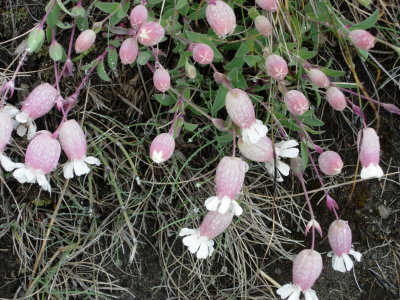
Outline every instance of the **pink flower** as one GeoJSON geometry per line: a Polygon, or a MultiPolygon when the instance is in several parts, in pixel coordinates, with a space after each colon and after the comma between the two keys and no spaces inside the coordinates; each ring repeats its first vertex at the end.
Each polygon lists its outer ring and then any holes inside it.
{"type": "Polygon", "coordinates": [[[339,154],[333,151],[326,151],[321,154],[320,155],[318,159],[319,166],[322,172],[325,174],[330,176],[337,175],[340,173],[343,167],[343,162],[339,154]]]}
{"type": "Polygon", "coordinates": [[[16,119],[21,125],[17,129],[17,134],[23,137],[28,130],[28,139],[31,139],[34,135],[36,131],[36,126],[34,120],[41,117],[49,112],[53,107],[58,100],[59,94],[57,90],[53,86],[48,83],[42,83],[34,89],[31,92],[27,97],[24,102],[20,113],[16,115],[16,119]]]}
{"type": "Polygon", "coordinates": [[[11,138],[12,130],[13,132],[12,120],[9,114],[3,111],[0,111],[0,160],[1,164],[6,171],[12,171],[16,166],[16,164],[11,161],[4,153],[5,148],[9,142],[11,138]]]}
{"type": "Polygon", "coordinates": [[[214,55],[214,52],[211,47],[206,44],[198,43],[193,48],[193,59],[200,64],[206,65],[212,63],[214,55]]]}
{"type": "Polygon", "coordinates": [[[359,263],[362,257],[361,253],[355,251],[352,247],[352,233],[347,221],[339,220],[335,220],[330,226],[328,234],[329,243],[333,251],[327,255],[329,256],[333,256],[332,261],[332,269],[342,272],[350,271],[353,266],[353,262],[349,256],[350,253],[359,263]]]}
{"type": "Polygon", "coordinates": [[[328,102],[333,109],[338,111],[342,111],[345,109],[347,105],[345,95],[336,87],[329,87],[326,92],[326,98],[328,102]]]}
{"type": "Polygon", "coordinates": [[[159,43],[163,38],[165,34],[164,29],[159,23],[155,22],[147,22],[140,26],[140,27],[137,33],[137,38],[140,43],[145,46],[153,46],[159,43]]]}
{"type": "Polygon", "coordinates": [[[68,179],[74,177],[74,172],[77,177],[91,172],[87,164],[94,165],[100,165],[100,160],[92,156],[86,157],[87,149],[87,144],[85,135],[81,127],[76,120],[68,120],[63,123],[60,128],[59,135],[59,139],[63,150],[68,158],[68,162],[64,165],[63,169],[64,177],[68,179]]]}
{"type": "Polygon", "coordinates": [[[294,115],[299,116],[300,116],[306,112],[309,108],[309,103],[307,99],[304,95],[304,94],[299,91],[295,90],[292,90],[287,92],[284,96],[284,101],[286,105],[289,112],[294,115]]]}
{"type": "Polygon", "coordinates": [[[228,113],[230,117],[235,124],[241,128],[241,132],[243,141],[247,143],[255,144],[263,137],[267,135],[268,129],[260,120],[256,120],[255,115],[253,104],[246,92],[242,90],[236,88],[228,91],[225,100],[225,106],[228,113]]]}
{"type": "Polygon", "coordinates": [[[209,198],[205,202],[206,208],[211,211],[217,211],[222,214],[224,214],[232,207],[234,214],[238,216],[242,214],[243,210],[235,200],[235,196],[239,193],[243,185],[245,174],[249,166],[242,159],[234,157],[223,157],[217,167],[215,180],[216,184],[217,195],[209,198]]]}
{"type": "Polygon", "coordinates": [[[153,83],[156,89],[161,92],[164,93],[170,89],[170,77],[169,72],[162,67],[160,67],[154,72],[153,77],[153,83]]]}
{"type": "Polygon", "coordinates": [[[278,295],[280,295],[282,299],[295,300],[299,300],[302,291],[306,300],[319,300],[314,290],[311,288],[320,275],[323,267],[322,258],[320,254],[314,250],[310,249],[305,249],[300,252],[297,256],[294,262],[293,267],[293,284],[286,284],[277,290],[278,295]]]}
{"type": "Polygon", "coordinates": [[[175,147],[175,141],[172,135],[168,133],[164,133],[159,135],[152,141],[150,148],[150,156],[155,163],[162,163],[168,160],[172,155],[174,151],[175,147]]]}
{"type": "Polygon", "coordinates": [[[383,176],[383,169],[379,166],[380,154],[380,145],[379,138],[373,128],[364,128],[359,134],[358,138],[359,150],[359,154],[361,165],[362,165],[361,176],[362,179],[374,178],[379,178],[383,176]]]}
{"type": "Polygon", "coordinates": [[[119,50],[119,56],[121,60],[121,63],[127,65],[127,64],[131,64],[136,60],[138,53],[138,44],[136,38],[127,38],[122,44],[119,50]]]}
{"type": "Polygon", "coordinates": [[[54,170],[58,163],[61,152],[61,146],[57,139],[53,138],[50,132],[42,131],[35,136],[30,142],[27,148],[25,156],[25,164],[20,166],[13,172],[13,176],[21,183],[32,183],[36,182],[45,190],[50,192],[51,188],[50,184],[45,176],[54,170]]]}
{"type": "Polygon", "coordinates": [[[229,210],[226,214],[222,214],[213,211],[209,211],[204,218],[202,223],[198,229],[194,229],[184,228],[180,231],[179,236],[186,236],[183,239],[183,244],[188,247],[189,251],[194,254],[195,252],[198,259],[203,259],[211,256],[214,250],[214,243],[213,239],[222,233],[230,224],[232,220],[233,216],[233,212],[229,210]]]}
{"type": "Polygon", "coordinates": [[[75,42],[75,50],[77,53],[81,53],[88,50],[94,43],[96,38],[96,34],[93,30],[89,29],[88,29],[84,31],[78,36],[78,37],[75,42]]]}
{"type": "Polygon", "coordinates": [[[273,160],[273,147],[272,142],[269,137],[264,136],[255,144],[246,143],[240,138],[239,137],[238,143],[238,147],[242,155],[248,159],[258,162],[265,162],[273,160]]]}
{"type": "Polygon", "coordinates": [[[278,6],[277,4],[277,0],[256,0],[257,5],[259,6],[263,9],[267,11],[272,12],[276,11],[278,6]]]}
{"type": "Polygon", "coordinates": [[[233,33],[236,26],[236,17],[234,12],[232,8],[227,4],[223,1],[219,0],[215,0],[215,4],[209,3],[206,9],[206,19],[210,26],[217,35],[223,37],[233,33]]]}
{"type": "Polygon", "coordinates": [[[255,26],[257,31],[264,36],[268,36],[272,34],[273,29],[272,25],[266,16],[260,15],[256,17],[254,23],[255,21],[255,26]]]}
{"type": "Polygon", "coordinates": [[[368,50],[374,47],[375,45],[375,37],[367,31],[365,30],[354,30],[349,33],[349,38],[354,45],[358,48],[362,50],[368,50]]]}
{"type": "Polygon", "coordinates": [[[321,88],[328,88],[330,84],[330,81],[328,77],[323,72],[318,69],[310,69],[307,73],[308,76],[311,82],[315,85],[321,88]]]}
{"type": "Polygon", "coordinates": [[[268,75],[277,80],[283,80],[286,76],[288,73],[288,66],[286,61],[282,57],[278,55],[272,54],[266,59],[265,66],[268,75]]]}
{"type": "Polygon", "coordinates": [[[130,14],[130,23],[133,28],[139,28],[142,24],[146,22],[148,18],[148,12],[147,8],[143,5],[136,5],[132,10],[130,14]]]}

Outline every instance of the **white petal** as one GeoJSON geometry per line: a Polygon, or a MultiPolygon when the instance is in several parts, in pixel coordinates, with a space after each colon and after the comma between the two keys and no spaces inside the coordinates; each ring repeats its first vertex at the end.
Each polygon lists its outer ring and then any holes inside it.
{"type": "Polygon", "coordinates": [[[353,264],[354,265],[352,260],[351,259],[348,254],[342,254],[344,260],[345,266],[347,271],[349,271],[353,268],[353,264]]]}
{"type": "Polygon", "coordinates": [[[333,257],[334,256],[333,251],[331,251],[327,253],[328,258],[329,257],[333,257]]]}
{"type": "Polygon", "coordinates": [[[25,177],[26,175],[26,182],[31,183],[35,183],[36,181],[36,175],[31,168],[26,168],[25,177]]]}
{"type": "Polygon", "coordinates": [[[278,161],[277,167],[280,173],[282,173],[282,175],[287,176],[289,175],[290,169],[289,165],[287,165],[287,164],[280,161],[278,161]]]}
{"type": "Polygon", "coordinates": [[[291,148],[287,149],[283,149],[276,153],[281,157],[290,158],[292,158],[297,157],[299,153],[299,149],[295,148],[291,148]]]}
{"type": "Polygon", "coordinates": [[[185,228],[181,229],[181,230],[179,234],[179,236],[184,236],[196,234],[197,230],[194,229],[185,228]]]}
{"type": "Polygon", "coordinates": [[[22,137],[26,134],[27,130],[27,129],[24,125],[20,125],[19,127],[18,125],[17,132],[18,136],[22,137]]]}
{"type": "Polygon", "coordinates": [[[11,159],[4,155],[0,154],[0,160],[1,164],[6,171],[9,172],[15,169],[18,165],[12,161],[11,160],[11,159]]]}
{"type": "Polygon", "coordinates": [[[63,166],[63,174],[66,179],[70,179],[74,177],[74,173],[73,172],[74,166],[73,162],[69,161],[63,166]]]}
{"type": "Polygon", "coordinates": [[[23,112],[18,113],[15,118],[19,123],[25,123],[29,120],[29,116],[26,112],[22,111],[23,112]]]}
{"type": "Polygon", "coordinates": [[[298,300],[300,299],[301,289],[300,287],[289,296],[288,300],[298,300]]]}
{"type": "Polygon", "coordinates": [[[29,124],[28,128],[27,139],[30,140],[34,137],[36,133],[37,127],[34,121],[30,121],[29,124]]]}
{"type": "Polygon", "coordinates": [[[356,251],[353,249],[351,249],[349,253],[359,262],[361,261],[362,255],[361,253],[356,251]]]}
{"type": "Polygon", "coordinates": [[[236,216],[240,216],[243,212],[243,210],[239,204],[234,200],[232,201],[233,211],[235,215],[236,216]]]}
{"type": "Polygon", "coordinates": [[[212,255],[215,249],[214,250],[213,244],[214,246],[214,242],[215,241],[212,240],[208,241],[207,246],[208,244],[208,248],[209,256],[210,256],[212,255]]]}
{"type": "Polygon", "coordinates": [[[265,162],[265,166],[267,170],[268,173],[272,175],[274,174],[274,168],[275,166],[274,161],[270,161],[272,162],[265,162]]]}
{"type": "Polygon", "coordinates": [[[45,190],[50,192],[51,191],[51,187],[50,184],[46,178],[45,175],[38,173],[40,174],[37,174],[36,178],[39,185],[45,190]]]}
{"type": "Polygon", "coordinates": [[[288,297],[297,290],[298,290],[299,287],[297,285],[291,284],[286,284],[282,286],[277,290],[277,294],[280,295],[282,299],[286,299],[288,297]]]}
{"type": "Polygon", "coordinates": [[[222,199],[220,204],[218,208],[218,212],[221,214],[225,214],[227,212],[231,205],[232,200],[229,197],[225,196],[222,199]]]}
{"type": "Polygon", "coordinates": [[[209,255],[208,247],[208,243],[204,242],[202,242],[197,252],[197,258],[202,259],[207,258],[209,255]]]}
{"type": "Polygon", "coordinates": [[[367,167],[363,167],[361,171],[361,178],[364,179],[375,178],[379,178],[383,176],[384,174],[382,169],[379,165],[375,165],[371,164],[367,167]]]}
{"type": "Polygon", "coordinates": [[[265,137],[268,132],[268,127],[263,124],[262,121],[258,120],[256,120],[256,122],[250,127],[253,128],[256,130],[260,137],[265,137]]]}
{"type": "Polygon", "coordinates": [[[283,141],[276,144],[276,147],[283,150],[283,149],[287,149],[295,147],[299,145],[297,141],[293,140],[288,140],[290,141],[283,141]]]}
{"type": "Polygon", "coordinates": [[[332,261],[332,266],[334,270],[342,272],[346,272],[346,267],[345,269],[344,261],[343,257],[339,257],[335,255],[334,254],[332,261]]]}
{"type": "Polygon", "coordinates": [[[161,163],[165,161],[165,159],[163,157],[163,151],[157,152],[159,151],[154,151],[151,157],[154,162],[157,163],[161,163]]]}
{"type": "Polygon", "coordinates": [[[90,171],[89,167],[86,164],[83,160],[74,160],[73,163],[74,171],[77,176],[80,176],[89,173],[90,171]]]}
{"type": "Polygon", "coordinates": [[[217,196],[214,196],[209,198],[205,201],[205,205],[208,210],[212,211],[216,211],[218,209],[218,205],[219,207],[221,201],[220,200],[217,196]]]}
{"type": "Polygon", "coordinates": [[[318,300],[318,298],[315,291],[312,289],[307,289],[307,290],[303,292],[305,297],[305,300],[318,300]]]}
{"type": "Polygon", "coordinates": [[[3,111],[7,113],[12,117],[16,116],[20,111],[15,107],[11,105],[6,105],[3,109],[3,111]]]}
{"type": "Polygon", "coordinates": [[[13,176],[19,183],[23,183],[27,182],[26,173],[26,168],[24,167],[22,167],[17,169],[13,172],[13,176]]]}
{"type": "Polygon", "coordinates": [[[99,166],[101,163],[99,159],[91,156],[87,157],[85,157],[84,160],[86,163],[93,165],[99,166]]]}

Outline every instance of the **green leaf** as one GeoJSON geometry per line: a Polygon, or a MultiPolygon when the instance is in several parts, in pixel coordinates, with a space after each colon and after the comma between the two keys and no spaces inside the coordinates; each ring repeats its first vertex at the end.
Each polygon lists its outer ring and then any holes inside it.
{"type": "Polygon", "coordinates": [[[204,19],[206,16],[206,9],[207,5],[202,5],[204,6],[200,9],[195,9],[194,12],[187,16],[187,18],[191,20],[195,20],[204,19]]]}
{"type": "Polygon", "coordinates": [[[45,38],[45,33],[43,29],[41,28],[34,28],[30,33],[28,37],[28,39],[27,46],[28,44],[27,51],[30,52],[38,52],[42,46],[45,38]]]}
{"type": "Polygon", "coordinates": [[[212,116],[216,116],[217,112],[222,108],[223,108],[225,104],[225,100],[228,90],[224,85],[220,85],[219,89],[218,90],[214,101],[212,105],[211,110],[212,116]]]}
{"type": "Polygon", "coordinates": [[[110,21],[112,25],[115,25],[119,23],[123,18],[127,16],[127,12],[129,8],[130,2],[131,1],[127,1],[122,8],[120,5],[116,13],[111,17],[110,21]]]}
{"type": "Polygon", "coordinates": [[[56,25],[58,25],[56,26],[62,29],[68,29],[72,28],[72,25],[69,23],[65,22],[65,23],[59,20],[58,21],[56,25]]]}
{"type": "Polygon", "coordinates": [[[379,17],[379,10],[377,9],[372,15],[365,20],[357,24],[350,27],[349,30],[351,31],[357,29],[368,29],[374,26],[377,21],[379,17]]]}
{"type": "Polygon", "coordinates": [[[246,43],[242,43],[237,51],[235,55],[235,57],[242,57],[247,54],[250,50],[247,44],[246,43]]]}
{"type": "Polygon", "coordinates": [[[87,15],[86,15],[82,17],[77,17],[77,26],[80,31],[84,31],[88,29],[89,28],[89,24],[87,15]]]}
{"type": "Polygon", "coordinates": [[[175,7],[175,9],[179,10],[185,7],[188,3],[188,1],[186,0],[179,0],[175,7]]]}
{"type": "Polygon", "coordinates": [[[373,0],[359,0],[357,1],[365,7],[369,9],[370,9],[370,5],[372,1],[373,0]]]}
{"type": "Polygon", "coordinates": [[[165,94],[155,94],[154,97],[161,105],[165,106],[169,106],[175,103],[176,101],[176,99],[169,95],[165,94]]]}
{"type": "Polygon", "coordinates": [[[71,11],[72,14],[77,17],[83,17],[87,14],[86,13],[85,9],[81,6],[74,6],[71,11]]]}
{"type": "Polygon", "coordinates": [[[323,126],[325,123],[322,121],[316,118],[315,117],[313,111],[309,110],[310,111],[307,111],[300,117],[299,118],[302,122],[310,126],[323,126]]]}
{"type": "Polygon", "coordinates": [[[62,60],[63,52],[63,48],[59,43],[55,42],[56,43],[52,43],[49,48],[49,54],[53,61],[60,61],[62,60]]]}
{"type": "Polygon", "coordinates": [[[243,59],[249,67],[254,67],[255,65],[261,61],[262,61],[262,58],[260,56],[254,55],[245,55],[244,57],[243,55],[243,59]]]}
{"type": "Polygon", "coordinates": [[[227,144],[228,143],[232,142],[233,139],[232,134],[233,133],[227,132],[226,132],[221,135],[216,137],[215,139],[218,143],[218,147],[221,147],[227,144]]]}
{"type": "MultiPolygon", "coordinates": [[[[60,5],[59,7],[58,3],[55,3],[52,10],[48,16],[46,22],[48,26],[49,27],[53,27],[57,24],[60,11],[60,5]]],[[[47,6],[46,7],[46,11],[47,11],[50,5],[53,1],[54,0],[51,0],[47,6]]]]}
{"type": "Polygon", "coordinates": [[[107,63],[109,67],[111,70],[115,70],[117,66],[118,62],[118,55],[117,50],[113,47],[111,47],[111,48],[107,54],[107,63]]]}
{"type": "Polygon", "coordinates": [[[302,59],[307,60],[311,59],[317,55],[319,53],[316,51],[308,51],[308,50],[304,48],[299,50],[299,55],[302,59]]]}
{"type": "Polygon", "coordinates": [[[244,63],[244,59],[241,57],[234,57],[231,62],[224,66],[225,69],[229,71],[229,70],[233,70],[235,68],[240,68],[242,67],[244,63]]]}
{"type": "Polygon", "coordinates": [[[321,68],[320,70],[326,74],[327,76],[334,77],[341,77],[345,75],[345,72],[341,71],[333,70],[326,68],[321,68]]]}
{"type": "Polygon", "coordinates": [[[256,8],[254,7],[252,7],[252,8],[248,10],[248,14],[250,17],[250,18],[254,20],[259,14],[256,8]]]}
{"type": "Polygon", "coordinates": [[[105,70],[104,61],[102,60],[97,64],[96,71],[97,69],[97,73],[101,79],[108,82],[109,81],[111,81],[110,77],[108,75],[105,70]]]}
{"type": "Polygon", "coordinates": [[[119,8],[120,4],[120,3],[111,2],[113,3],[102,2],[96,2],[95,5],[97,8],[106,13],[110,13],[109,14],[114,12],[119,8]]]}
{"type": "Polygon", "coordinates": [[[73,17],[75,16],[64,6],[64,5],[62,1],[63,0],[56,0],[57,2],[57,3],[61,9],[62,10],[69,15],[73,17]]]}
{"type": "Polygon", "coordinates": [[[304,169],[307,167],[308,163],[308,149],[306,143],[305,144],[303,140],[301,143],[301,154],[302,162],[304,169]]]}
{"type": "Polygon", "coordinates": [[[208,35],[203,34],[195,32],[189,31],[187,31],[186,34],[187,38],[193,43],[203,43],[208,45],[213,49],[214,53],[214,59],[221,60],[222,60],[223,56],[222,55],[212,42],[210,40],[208,35]]]}
{"type": "Polygon", "coordinates": [[[186,130],[193,132],[195,131],[198,126],[198,124],[193,124],[185,122],[183,126],[186,130]]]}
{"type": "Polygon", "coordinates": [[[149,60],[151,56],[151,53],[147,51],[142,51],[144,52],[140,52],[137,59],[137,63],[140,65],[145,65],[149,60]]]}

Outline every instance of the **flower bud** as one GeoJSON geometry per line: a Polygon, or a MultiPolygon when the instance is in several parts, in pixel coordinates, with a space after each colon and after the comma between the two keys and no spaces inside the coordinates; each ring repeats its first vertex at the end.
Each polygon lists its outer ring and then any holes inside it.
{"type": "Polygon", "coordinates": [[[310,69],[307,73],[308,76],[311,82],[315,85],[321,88],[328,88],[330,84],[330,81],[328,77],[323,72],[318,69],[310,69]]]}
{"type": "Polygon", "coordinates": [[[234,157],[224,157],[220,162],[217,167],[215,180],[216,184],[217,195],[209,198],[206,200],[205,205],[209,211],[217,211],[222,214],[227,213],[233,204],[233,210],[236,216],[242,215],[242,209],[235,200],[235,196],[239,193],[243,185],[245,174],[249,166],[242,159],[234,157]]]}
{"type": "Polygon", "coordinates": [[[288,73],[288,66],[286,61],[282,57],[278,55],[272,54],[266,59],[265,66],[268,75],[277,80],[283,80],[286,76],[288,73]]]}
{"type": "Polygon", "coordinates": [[[53,138],[50,132],[42,132],[34,137],[28,145],[25,156],[25,164],[14,171],[13,176],[21,183],[32,183],[36,182],[45,190],[50,191],[51,187],[45,176],[47,174],[54,170],[58,163],[61,152],[61,146],[57,139],[53,138]]]}
{"type": "Polygon", "coordinates": [[[170,77],[169,72],[162,67],[161,67],[156,70],[155,71],[153,75],[153,82],[156,89],[161,92],[164,93],[170,89],[170,77]]]}
{"type": "Polygon", "coordinates": [[[86,156],[87,150],[87,144],[85,135],[81,127],[76,120],[68,120],[63,123],[60,127],[59,136],[60,143],[63,150],[67,156],[69,160],[63,167],[64,175],[65,178],[74,178],[74,173],[79,176],[87,174],[91,171],[87,165],[88,164],[100,165],[100,161],[96,158],[86,156]]]}
{"type": "Polygon", "coordinates": [[[152,141],[150,148],[150,156],[155,163],[162,163],[168,160],[172,155],[174,151],[175,147],[175,141],[172,135],[168,133],[164,133],[159,135],[152,141]]]}
{"type": "Polygon", "coordinates": [[[140,27],[137,33],[137,38],[140,43],[145,46],[153,46],[157,44],[163,39],[164,35],[165,34],[164,29],[159,23],[155,22],[147,22],[140,26],[140,27]]]}
{"type": "Polygon", "coordinates": [[[330,176],[337,175],[340,173],[343,167],[343,162],[339,154],[333,151],[325,151],[319,156],[318,160],[319,166],[322,172],[325,174],[330,176]]]}
{"type": "Polygon", "coordinates": [[[256,17],[254,21],[255,25],[257,31],[264,36],[270,36],[272,33],[273,29],[272,25],[268,19],[268,18],[262,15],[260,15],[256,17]]]}
{"type": "Polygon", "coordinates": [[[133,8],[130,14],[130,22],[131,26],[135,28],[139,28],[142,24],[146,22],[148,18],[148,12],[147,8],[143,5],[138,5],[133,8]]]}
{"type": "Polygon", "coordinates": [[[32,138],[36,131],[36,126],[34,120],[41,117],[49,112],[53,107],[58,100],[59,94],[57,90],[53,86],[48,83],[43,83],[38,86],[32,90],[25,100],[19,114],[16,115],[16,121],[22,124],[17,129],[18,135],[23,136],[26,132],[28,126],[28,139],[32,138]]]}
{"type": "Polygon", "coordinates": [[[200,64],[206,65],[212,63],[214,55],[214,52],[211,47],[206,44],[198,43],[193,48],[193,59],[200,64]]]}
{"type": "Polygon", "coordinates": [[[11,171],[15,168],[15,164],[6,156],[3,153],[5,149],[11,138],[12,130],[13,132],[12,120],[9,114],[3,111],[0,111],[0,160],[1,164],[6,171],[11,171]]]}
{"type": "Polygon", "coordinates": [[[339,271],[344,272],[349,271],[353,268],[353,263],[349,255],[350,253],[357,261],[361,261],[361,253],[355,251],[352,247],[352,233],[350,228],[347,222],[342,220],[336,220],[331,224],[329,228],[328,237],[329,243],[333,251],[334,252],[327,255],[333,256],[332,263],[333,269],[339,271]]]}
{"type": "Polygon", "coordinates": [[[42,46],[45,38],[45,34],[43,29],[41,27],[37,27],[31,31],[28,37],[27,47],[27,51],[31,53],[34,52],[38,52],[42,46]]]}
{"type": "Polygon", "coordinates": [[[242,155],[248,159],[258,162],[263,162],[272,161],[273,159],[273,146],[272,141],[267,136],[263,137],[255,144],[246,143],[241,139],[238,140],[238,147],[242,155]]]}
{"type": "Polygon", "coordinates": [[[221,214],[217,212],[209,211],[204,218],[202,223],[198,229],[194,229],[184,228],[180,231],[179,236],[186,236],[183,239],[183,244],[188,247],[188,250],[192,253],[196,253],[197,258],[202,259],[206,258],[211,256],[214,250],[214,243],[213,239],[222,233],[229,226],[232,221],[233,215],[232,210],[224,214],[221,214]]]}
{"type": "Polygon", "coordinates": [[[187,62],[185,64],[185,70],[186,74],[189,79],[195,79],[197,74],[195,67],[191,64],[187,62]]]}
{"type": "Polygon", "coordinates": [[[119,56],[121,60],[121,63],[127,65],[127,64],[131,64],[136,60],[138,53],[138,44],[136,38],[127,38],[121,45],[120,49],[119,50],[119,56]]]}
{"type": "Polygon", "coordinates": [[[84,31],[78,36],[78,37],[75,42],[75,49],[76,53],[81,53],[88,50],[94,43],[96,38],[96,34],[93,30],[89,29],[88,29],[84,31]]]}
{"type": "Polygon", "coordinates": [[[255,119],[255,111],[252,102],[246,92],[240,89],[235,88],[228,91],[225,101],[225,106],[229,116],[235,124],[241,128],[241,132],[243,141],[245,142],[254,144],[258,142],[261,138],[267,134],[268,128],[260,121],[255,119]]]}
{"type": "Polygon", "coordinates": [[[380,145],[379,138],[373,128],[364,128],[359,134],[358,140],[361,142],[360,150],[359,154],[362,167],[361,174],[361,179],[375,178],[373,177],[379,178],[383,176],[383,169],[379,166],[380,154],[380,145]]]}
{"type": "Polygon", "coordinates": [[[284,101],[286,105],[289,112],[294,115],[299,116],[300,116],[306,112],[309,108],[309,103],[304,94],[299,91],[295,90],[292,90],[287,92],[284,96],[284,101]]]}
{"type": "Polygon", "coordinates": [[[277,0],[256,0],[257,5],[261,7],[263,9],[270,12],[273,12],[277,10],[277,0]]]}
{"type": "Polygon", "coordinates": [[[223,37],[233,33],[236,26],[236,17],[234,12],[232,8],[222,0],[215,0],[215,4],[209,3],[206,9],[206,19],[210,26],[217,35],[223,37]]]}
{"type": "Polygon", "coordinates": [[[342,111],[345,109],[347,105],[345,95],[336,87],[329,87],[326,92],[326,98],[328,102],[333,109],[338,111],[342,111]]]}
{"type": "Polygon", "coordinates": [[[374,47],[375,45],[375,37],[367,31],[358,29],[359,30],[354,30],[349,33],[349,38],[354,45],[358,48],[362,50],[368,50],[374,47]]]}
{"type": "Polygon", "coordinates": [[[58,42],[54,42],[50,45],[49,50],[49,54],[53,61],[59,61],[62,59],[63,55],[63,48],[58,42]]]}
{"type": "Polygon", "coordinates": [[[322,258],[320,254],[314,250],[310,249],[305,249],[300,252],[297,256],[294,262],[293,267],[293,284],[286,284],[277,290],[277,292],[281,297],[283,299],[297,300],[300,299],[300,294],[302,291],[306,299],[318,299],[316,293],[311,288],[320,275],[323,267],[322,258]]]}

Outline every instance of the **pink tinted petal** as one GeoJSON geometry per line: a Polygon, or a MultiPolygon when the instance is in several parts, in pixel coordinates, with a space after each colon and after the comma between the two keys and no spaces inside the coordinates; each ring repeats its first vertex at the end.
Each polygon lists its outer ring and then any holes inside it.
{"type": "Polygon", "coordinates": [[[286,93],[284,97],[284,101],[287,107],[288,111],[294,115],[299,116],[300,116],[306,112],[309,108],[309,103],[307,99],[304,95],[304,94],[299,91],[295,90],[291,90],[286,93]]]}
{"type": "Polygon", "coordinates": [[[322,270],[322,258],[320,254],[314,250],[309,249],[305,249],[300,252],[297,256],[294,262],[293,267],[293,283],[301,287],[303,291],[304,291],[312,287],[320,275],[322,270]]]}
{"type": "Polygon", "coordinates": [[[170,89],[170,76],[168,71],[161,67],[156,70],[153,75],[153,81],[155,88],[159,91],[164,93],[170,89]]]}
{"type": "Polygon", "coordinates": [[[375,37],[367,31],[365,30],[354,30],[349,33],[349,38],[354,45],[358,48],[362,50],[368,50],[374,47],[375,45],[375,37]]]}
{"type": "Polygon", "coordinates": [[[288,66],[286,61],[282,57],[278,55],[273,54],[267,57],[265,64],[265,67],[267,71],[267,74],[277,80],[283,80],[286,76],[288,73],[288,66]]]}
{"type": "Polygon", "coordinates": [[[239,139],[238,143],[238,147],[243,156],[253,161],[259,162],[263,162],[272,161],[273,159],[273,147],[272,142],[269,138],[264,136],[264,137],[260,139],[258,143],[254,144],[246,143],[241,139],[239,139]]]}
{"type": "Polygon", "coordinates": [[[233,200],[236,194],[239,193],[242,188],[244,180],[246,170],[245,169],[245,163],[242,159],[234,157],[223,157],[218,166],[216,172],[216,182],[217,196],[221,199],[226,196],[233,200]]]}
{"type": "Polygon", "coordinates": [[[343,162],[339,154],[333,151],[325,151],[319,156],[318,160],[319,166],[321,170],[324,174],[332,176],[332,175],[336,175],[340,173],[343,167],[343,162]]]}
{"type": "Polygon", "coordinates": [[[326,98],[331,107],[335,110],[339,111],[343,111],[346,107],[347,105],[345,96],[338,88],[334,87],[329,87],[326,92],[326,98]]]}
{"type": "Polygon", "coordinates": [[[153,140],[153,141],[150,147],[150,155],[153,161],[157,163],[161,163],[164,162],[169,159],[172,155],[175,148],[175,141],[172,135],[168,133],[164,133],[159,135],[153,140]]]}
{"type": "Polygon", "coordinates": [[[96,34],[93,30],[89,29],[84,31],[78,36],[78,37],[75,42],[75,50],[77,53],[81,53],[88,50],[94,43],[96,38],[96,34]]]}
{"type": "Polygon", "coordinates": [[[146,7],[143,5],[136,5],[132,10],[130,14],[130,20],[131,26],[137,28],[147,21],[148,16],[148,12],[146,7]]]}
{"type": "Polygon", "coordinates": [[[252,102],[246,92],[242,90],[236,88],[230,90],[227,94],[225,100],[225,106],[229,116],[235,124],[242,128],[248,128],[252,126],[256,120],[255,117],[255,111],[252,102]]]}
{"type": "Polygon", "coordinates": [[[225,36],[233,33],[236,26],[236,17],[234,12],[232,8],[227,4],[225,2],[220,0],[215,0],[216,4],[208,3],[206,10],[206,18],[208,23],[215,33],[219,36],[225,36]]]}
{"type": "Polygon", "coordinates": [[[122,64],[131,64],[136,60],[138,53],[138,44],[136,38],[127,38],[122,44],[119,50],[119,55],[122,64]]]}
{"type": "Polygon", "coordinates": [[[366,128],[361,131],[362,137],[359,156],[362,166],[366,168],[370,165],[379,165],[380,155],[380,145],[379,138],[376,132],[373,128],[366,128]]]}
{"type": "Polygon", "coordinates": [[[317,69],[310,69],[307,74],[312,83],[317,86],[321,88],[325,88],[329,87],[330,83],[330,81],[328,77],[321,71],[317,69]]]}
{"type": "Polygon", "coordinates": [[[197,62],[204,65],[212,63],[214,55],[214,52],[211,47],[205,44],[199,43],[200,44],[196,44],[193,48],[193,59],[197,62]]]}
{"type": "Polygon", "coordinates": [[[164,35],[165,34],[164,29],[159,23],[155,22],[147,22],[140,26],[140,28],[137,33],[137,38],[140,43],[145,46],[153,46],[157,44],[163,39],[164,35]]]}
{"type": "Polygon", "coordinates": [[[343,254],[347,254],[350,252],[352,243],[352,233],[347,221],[340,220],[332,222],[329,228],[328,235],[329,243],[335,255],[339,256],[339,258],[343,254]]]}
{"type": "Polygon", "coordinates": [[[87,148],[87,144],[85,135],[79,123],[75,120],[68,120],[61,125],[59,133],[59,139],[63,150],[67,156],[69,160],[78,159],[82,159],[86,156],[87,148]]]}
{"type": "Polygon", "coordinates": [[[266,16],[260,15],[258,16],[257,16],[255,20],[254,19],[256,29],[259,33],[265,36],[268,36],[272,34],[273,29],[272,25],[266,16]]]}
{"type": "Polygon", "coordinates": [[[25,100],[21,109],[22,112],[26,112],[30,118],[34,120],[48,113],[53,107],[58,99],[58,92],[53,86],[48,83],[43,83],[38,86],[34,89],[30,93],[25,100]]]}
{"type": "Polygon", "coordinates": [[[228,213],[223,214],[217,213],[219,212],[209,211],[204,218],[202,223],[199,228],[200,236],[202,236],[206,237],[210,240],[214,239],[214,238],[220,234],[225,231],[225,229],[229,226],[231,222],[233,217],[233,212],[231,211],[226,212],[228,213]]]}
{"type": "Polygon", "coordinates": [[[278,0],[256,0],[257,5],[261,7],[263,9],[267,11],[272,12],[276,11],[276,10],[278,6],[277,4],[278,0]]]}

